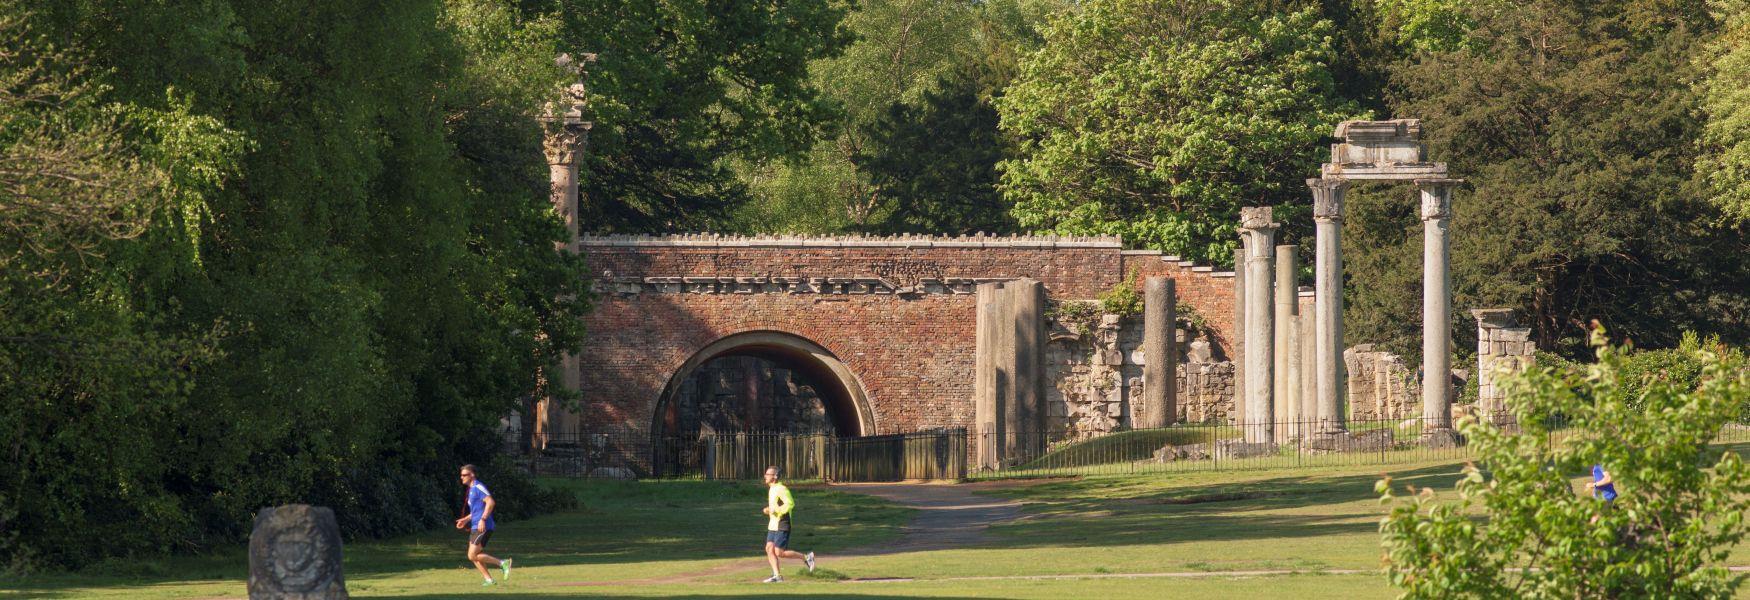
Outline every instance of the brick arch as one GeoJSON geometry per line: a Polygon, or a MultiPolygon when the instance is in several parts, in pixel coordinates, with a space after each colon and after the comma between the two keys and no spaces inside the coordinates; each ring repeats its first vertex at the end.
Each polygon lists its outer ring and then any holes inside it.
{"type": "MultiPolygon", "coordinates": [[[[758,325],[743,324],[736,332],[721,336],[702,344],[683,361],[669,369],[667,380],[654,405],[650,422],[653,435],[662,436],[663,413],[674,400],[682,383],[700,367],[718,357],[739,354],[756,356],[787,365],[808,375],[812,382],[831,385],[830,389],[817,389],[839,435],[863,436],[877,432],[876,419],[868,393],[855,373],[832,350],[806,336],[774,327],[769,322],[758,325]]],[[[699,335],[696,339],[711,336],[699,335]]]]}
{"type": "Polygon", "coordinates": [[[654,434],[660,401],[674,376],[703,349],[724,338],[752,331],[781,331],[817,345],[850,369],[866,396],[864,435],[974,426],[974,382],[978,284],[1027,277],[1043,282],[1050,300],[1091,300],[1122,282],[1129,273],[1177,278],[1180,298],[1205,317],[1221,355],[1230,355],[1233,276],[1153,252],[1125,251],[1117,239],[976,236],[960,238],[726,238],[714,236],[623,236],[580,240],[597,302],[584,320],[587,336],[578,356],[579,412],[558,424],[557,431],[654,434]]]}

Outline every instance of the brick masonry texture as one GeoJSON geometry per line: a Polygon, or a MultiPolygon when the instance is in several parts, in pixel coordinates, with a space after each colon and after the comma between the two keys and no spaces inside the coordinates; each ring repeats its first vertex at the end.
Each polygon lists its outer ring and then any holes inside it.
{"type": "Polygon", "coordinates": [[[935,288],[935,293],[795,293],[774,289],[738,293],[656,292],[635,283],[643,278],[881,278],[907,287],[919,280],[1032,278],[1042,282],[1051,300],[1091,300],[1124,280],[1128,272],[1175,277],[1180,299],[1203,315],[1225,354],[1233,307],[1231,275],[1149,254],[1123,251],[1114,238],[988,237],[954,238],[742,238],[628,236],[584,239],[581,245],[597,290],[596,309],[585,318],[588,336],[580,356],[581,421],[560,428],[576,431],[651,431],[661,397],[678,369],[708,345],[738,332],[771,331],[794,335],[824,347],[848,367],[867,396],[874,419],[867,433],[890,433],[972,425],[976,295],[935,288]]]}

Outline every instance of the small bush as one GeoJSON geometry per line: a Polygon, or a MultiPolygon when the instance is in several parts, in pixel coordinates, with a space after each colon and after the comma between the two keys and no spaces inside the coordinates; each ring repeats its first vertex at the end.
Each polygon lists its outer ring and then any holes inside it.
{"type": "Polygon", "coordinates": [[[1632,358],[1606,345],[1601,326],[1592,334],[1599,362],[1582,366],[1542,364],[1502,383],[1518,427],[1506,429],[1471,416],[1459,424],[1479,461],[1464,468],[1456,502],[1436,496],[1432,489],[1408,488],[1408,500],[1398,498],[1389,477],[1376,484],[1382,501],[1394,507],[1380,525],[1392,583],[1404,589],[1404,598],[1729,598],[1744,581],[1721,566],[1731,548],[1746,536],[1745,510],[1750,508],[1750,470],[1736,452],[1723,452],[1708,445],[1750,398],[1750,375],[1737,360],[1697,344],[1687,344],[1680,359],[1641,357],[1642,365],[1663,365],[1661,377],[1638,369],[1632,358]],[[1611,507],[1575,491],[1571,477],[1603,464],[1621,494],[1611,507]],[[1696,364],[1694,372],[1675,365],[1696,364]]]}

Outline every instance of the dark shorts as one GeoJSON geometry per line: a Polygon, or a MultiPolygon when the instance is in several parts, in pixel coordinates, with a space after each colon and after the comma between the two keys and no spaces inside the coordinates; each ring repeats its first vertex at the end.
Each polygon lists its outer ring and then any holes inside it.
{"type": "Polygon", "coordinates": [[[475,530],[470,530],[469,544],[477,546],[484,547],[488,544],[494,530],[483,530],[485,531],[475,530]]]}
{"type": "Polygon", "coordinates": [[[768,531],[766,537],[766,541],[773,544],[780,549],[787,549],[790,532],[786,531],[768,531]]]}

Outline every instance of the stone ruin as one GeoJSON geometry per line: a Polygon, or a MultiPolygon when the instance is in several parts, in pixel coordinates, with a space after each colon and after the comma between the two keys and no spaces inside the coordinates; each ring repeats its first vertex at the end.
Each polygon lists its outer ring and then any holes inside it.
{"type": "Polygon", "coordinates": [[[1401,357],[1393,353],[1377,350],[1373,344],[1361,344],[1343,351],[1343,361],[1347,376],[1347,401],[1350,419],[1362,421],[1412,418],[1420,416],[1420,403],[1419,388],[1414,372],[1401,357]]]}
{"type": "MultiPolygon", "coordinates": [[[[1140,319],[1101,313],[1078,317],[1065,315],[1059,310],[1048,325],[1050,342],[1045,353],[1047,432],[1054,441],[1076,440],[1136,427],[1145,422],[1147,409],[1143,399],[1146,382],[1143,372],[1147,362],[1140,319]]],[[[1233,402],[1234,364],[1215,358],[1207,334],[1190,331],[1183,324],[1175,329],[1175,351],[1180,354],[1175,369],[1177,379],[1174,422],[1221,423],[1228,421],[1233,402]]]]}
{"type": "Polygon", "coordinates": [[[251,600],[331,600],[348,598],[342,570],[342,542],[334,512],[330,508],[296,504],[261,509],[256,516],[249,542],[249,568],[248,593],[251,600]]]}

